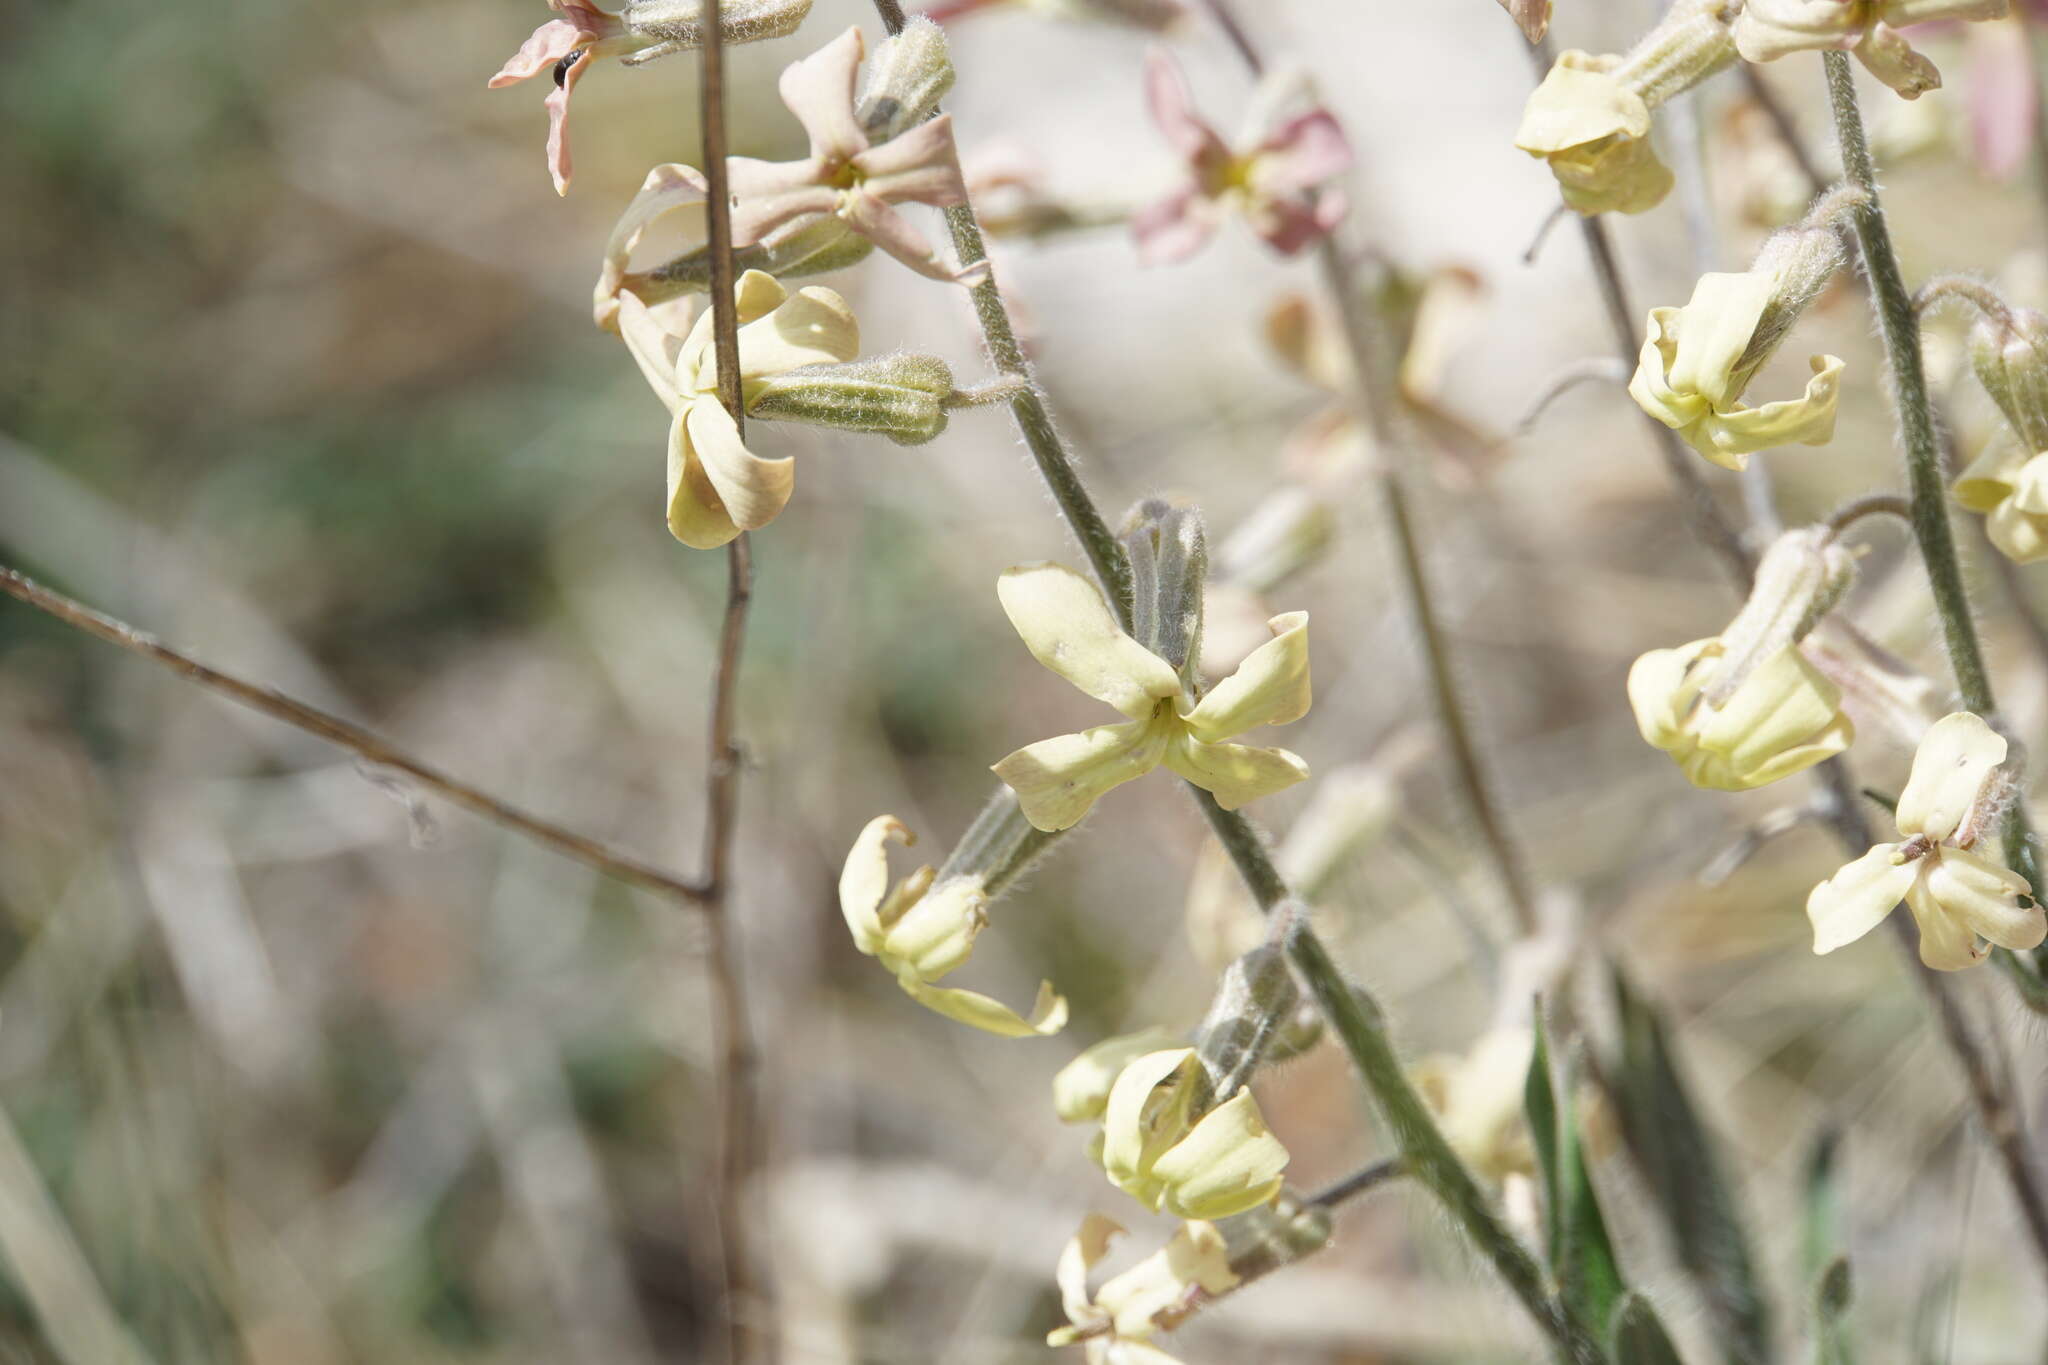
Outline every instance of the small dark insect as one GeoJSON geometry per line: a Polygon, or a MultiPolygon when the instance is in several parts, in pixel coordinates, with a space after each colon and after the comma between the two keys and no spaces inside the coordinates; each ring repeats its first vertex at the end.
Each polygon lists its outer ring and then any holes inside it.
{"type": "Polygon", "coordinates": [[[571,52],[559,60],[554,67],[553,74],[554,83],[559,89],[565,86],[568,73],[585,55],[584,49],[571,52]]]}

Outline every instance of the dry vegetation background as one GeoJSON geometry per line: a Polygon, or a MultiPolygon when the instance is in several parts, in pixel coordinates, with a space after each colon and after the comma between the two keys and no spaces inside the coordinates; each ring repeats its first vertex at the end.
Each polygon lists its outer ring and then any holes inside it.
{"type": "MultiPolygon", "coordinates": [[[[608,224],[653,161],[697,159],[691,65],[596,70],[579,97],[577,185],[557,202],[541,167],[539,93],[483,85],[540,16],[538,0],[114,0],[11,4],[0,54],[0,557],[217,663],[358,719],[490,790],[682,868],[694,859],[721,558],[674,544],[658,518],[663,412],[584,302],[608,224]]],[[[698,927],[686,916],[397,787],[333,751],[6,603],[0,639],[0,1362],[619,1362],[708,1359],[709,1028],[698,927]]],[[[971,975],[1010,1001],[1050,976],[1077,1009],[1060,1039],[1002,1043],[919,1011],[849,945],[831,889],[855,831],[890,810],[944,849],[986,794],[994,757],[1082,721],[1087,708],[1030,661],[995,609],[995,576],[1015,561],[1074,556],[1001,412],[976,411],[923,449],[764,427],[802,462],[796,500],[755,542],[760,577],[741,721],[748,748],[737,898],[765,1067],[770,1177],[756,1210],[777,1267],[790,1361],[1040,1360],[1059,1245],[1108,1188],[1049,1108],[1047,1080],[1078,1046],[1140,1022],[1190,1023],[1209,992],[1182,925],[1202,823],[1173,782],[1127,787],[998,913],[971,975]]],[[[1820,831],[1791,834],[1713,889],[1698,874],[1751,820],[1797,796],[1696,793],[1634,733],[1621,683],[1635,654],[1717,630],[1730,607],[1618,385],[1576,389],[1476,477],[1448,460],[1423,487],[1427,544],[1512,824],[1547,887],[1670,1008],[1692,1080],[1739,1173],[1775,1284],[1798,1284],[1793,1189],[1817,1133],[1840,1124],[1867,1361],[2036,1359],[2048,1309],[1917,997],[1885,942],[1813,959],[1801,900],[1839,861],[1820,831]]],[[[1303,53],[1360,150],[1351,229],[1407,266],[1462,265],[1485,280],[1484,308],[1447,372],[1446,404],[1489,431],[1507,431],[1558,369],[1609,344],[1575,233],[1520,259],[1556,195],[1548,173],[1509,144],[1532,75],[1519,38],[1490,2],[1250,4],[1275,50],[1303,53]]],[[[1271,487],[1286,432],[1325,401],[1264,350],[1258,322],[1273,297],[1311,282],[1235,226],[1190,266],[1141,272],[1121,230],[998,245],[997,267],[1029,318],[1048,390],[1106,506],[1160,489],[1196,495],[1225,532],[1271,487]]],[[[1197,1321],[1178,1340],[1191,1360],[1291,1362],[1534,1358],[1523,1322],[1408,1190],[1347,1210],[1331,1250],[1197,1321]]],[[[1404,776],[1394,833],[1349,866],[1327,908],[1346,965],[1386,1000],[1411,1055],[1463,1046],[1488,1013],[1470,922],[1501,938],[1506,922],[1431,755],[1404,776]]],[[[1021,143],[1060,191],[1096,203],[1139,203],[1173,174],[1138,93],[1142,35],[995,13],[956,30],[962,154],[1021,143]]],[[[1323,772],[1367,757],[1429,715],[1374,506],[1360,494],[1329,557],[1281,594],[1314,616],[1318,707],[1285,741],[1323,772]]],[[[1908,275],[1975,266],[2031,289],[2044,208],[2031,178],[1992,184],[1953,141],[1969,63],[1935,40],[1950,86],[1885,184],[1908,275]]],[[[1898,478],[1865,308],[1844,286],[1805,325],[1850,366],[1837,441],[1773,461],[1789,518],[1898,478]]],[[[1262,1097],[1308,1186],[1379,1154],[1362,1095],[1330,1049],[1279,1072],[1262,1097]]],[[[915,345],[977,372],[973,323],[958,291],[875,266],[839,277],[873,349],[915,345]]],[[[798,38],[735,51],[736,152],[782,159],[802,148],[772,74],[867,11],[823,0],[798,38]]],[[[1740,268],[1761,232],[1745,211],[1759,144],[1726,78],[1695,100],[1711,143],[1711,268],[1740,268]]],[[[1918,570],[1883,530],[1855,614],[1944,677],[1918,570]]],[[[1680,199],[1616,226],[1640,307],[1684,300],[1697,247],[1680,199]]],[[[1972,554],[2001,693],[2022,734],[2040,735],[2046,676],[1983,554],[1972,554]]],[[[1610,1200],[1630,1257],[1685,1343],[1707,1330],[1659,1239],[1610,1200]]],[[[2040,1132],[2040,1035],[1990,979],[1970,981],[1972,1009],[1996,1026],[2040,1132]]],[[[1180,44],[1201,106],[1228,127],[1247,90],[1221,42],[1197,24],[1180,44]]],[[[1565,44],[1613,51],[1647,21],[1635,0],[1560,0],[1565,44]]],[[[1828,160],[1819,60],[1789,59],[1766,72],[1828,160]]],[[[1861,750],[1865,779],[1896,790],[1908,755],[1861,750]]],[[[1283,830],[1308,789],[1255,810],[1283,830]]],[[[1967,442],[1987,425],[1968,394],[1957,419],[1967,442]]]]}

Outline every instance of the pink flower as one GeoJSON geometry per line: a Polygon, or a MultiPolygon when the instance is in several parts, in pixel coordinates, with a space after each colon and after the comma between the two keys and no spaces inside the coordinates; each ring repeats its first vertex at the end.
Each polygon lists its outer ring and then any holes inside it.
{"type": "Polygon", "coordinates": [[[638,41],[629,37],[621,18],[580,0],[549,0],[550,8],[564,16],[541,24],[487,85],[493,90],[529,79],[552,66],[555,89],[545,99],[549,120],[547,160],[557,193],[565,195],[572,171],[567,135],[568,106],[575,85],[594,58],[639,46],[638,41]]]}
{"type": "Polygon", "coordinates": [[[814,54],[787,67],[778,83],[782,99],[809,135],[810,155],[802,161],[775,163],[737,157],[728,159],[736,246],[756,244],[796,220],[829,213],[913,269],[931,278],[972,283],[981,271],[956,273],[938,260],[931,242],[894,207],[909,201],[950,208],[966,201],[949,115],[933,117],[884,142],[873,143],[855,112],[853,89],[865,46],[856,26],[814,54]]]}
{"type": "Polygon", "coordinates": [[[1187,164],[1189,179],[1181,188],[1135,215],[1132,222],[1143,264],[1183,260],[1202,248],[1226,213],[1235,208],[1267,243],[1284,255],[1293,255],[1332,230],[1346,209],[1341,195],[1320,188],[1351,165],[1352,150],[1335,116],[1320,106],[1280,119],[1274,110],[1280,91],[1270,86],[1260,92],[1259,111],[1233,148],[1193,111],[1186,80],[1171,56],[1155,48],[1146,59],[1146,97],[1155,122],[1187,164]]]}

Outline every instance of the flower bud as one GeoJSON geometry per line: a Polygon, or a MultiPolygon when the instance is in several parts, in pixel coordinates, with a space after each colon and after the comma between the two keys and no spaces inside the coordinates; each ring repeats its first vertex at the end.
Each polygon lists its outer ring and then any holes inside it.
{"type": "Polygon", "coordinates": [[[912,18],[899,33],[881,43],[867,60],[855,114],[871,140],[878,143],[893,139],[932,116],[956,79],[944,30],[931,20],[921,16],[912,18]]]}
{"type": "Polygon", "coordinates": [[[1710,705],[1724,706],[1756,666],[1803,639],[1847,592],[1855,577],[1855,554],[1838,542],[1831,527],[1815,524],[1781,533],[1760,559],[1751,592],[1741,611],[1721,634],[1721,655],[1711,666],[1701,693],[1710,705]]]}
{"type": "Polygon", "coordinates": [[[1196,1053],[1214,1094],[1226,1097],[1242,1085],[1263,1062],[1275,1037],[1296,1011],[1301,996],[1284,952],[1270,944],[1261,944],[1232,963],[1225,972],[1214,999],[1196,1035],[1196,1053]]]}
{"type": "Polygon", "coordinates": [[[2027,455],[2048,451],[2048,316],[2028,308],[2012,308],[2001,318],[1986,314],[1973,325],[1969,335],[1970,360],[1979,379],[2013,429],[2027,455]]]}
{"type": "Polygon", "coordinates": [[[948,419],[945,404],[953,389],[951,372],[943,362],[932,357],[901,353],[864,360],[802,367],[757,381],[750,394],[747,412],[762,419],[798,421],[843,430],[883,435],[900,445],[915,445],[930,441],[945,429],[948,419]]]}
{"type": "MultiPolygon", "coordinates": [[[[619,15],[627,31],[649,45],[620,59],[622,64],[635,65],[678,52],[695,50],[703,45],[702,4],[697,0],[635,0],[619,15]]],[[[727,43],[744,43],[783,37],[796,31],[810,12],[812,0],[721,0],[719,13],[723,40],[727,43]]]]}
{"type": "Polygon", "coordinates": [[[1197,508],[1159,498],[1147,498],[1128,512],[1121,536],[1133,573],[1134,639],[1172,666],[1185,683],[1191,685],[1200,654],[1208,557],[1203,521],[1197,508]]]}
{"type": "Polygon", "coordinates": [[[1680,0],[1669,7],[1663,19],[1614,66],[1612,75],[1652,110],[1732,64],[1738,58],[1733,32],[1720,16],[1724,0],[1680,0]]]}

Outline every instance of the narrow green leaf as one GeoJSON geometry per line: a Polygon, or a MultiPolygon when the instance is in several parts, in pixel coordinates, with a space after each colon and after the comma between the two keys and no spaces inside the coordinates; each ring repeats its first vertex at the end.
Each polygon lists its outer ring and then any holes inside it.
{"type": "Polygon", "coordinates": [[[1817,1136],[1805,1163],[1802,1205],[1802,1263],[1808,1280],[1817,1281],[1842,1250],[1840,1203],[1836,1166],[1840,1135],[1838,1130],[1827,1128],[1817,1136]]]}
{"type": "Polygon", "coordinates": [[[1557,1163],[1562,1196],[1558,1201],[1562,1242],[1555,1267],[1562,1295],[1568,1305],[1603,1339],[1607,1336],[1615,1306],[1626,1290],[1585,1160],[1576,1116],[1574,1067],[1568,1063],[1558,1093],[1557,1163]]]}
{"type": "Polygon", "coordinates": [[[1557,1110],[1549,1070],[1547,1035],[1540,998],[1535,1007],[1535,1041],[1524,1092],[1525,1117],[1534,1147],[1545,1210],[1547,1260],[1554,1270],[1560,1258],[1562,1236],[1560,1214],[1561,1203],[1557,1135],[1558,1127],[1557,1110]]]}
{"type": "Polygon", "coordinates": [[[1621,1025],[1622,1055],[1612,1074],[1618,1114],[1625,1141],[1646,1178],[1679,1259],[1698,1284],[1712,1316],[1725,1358],[1733,1365],[1762,1365],[1770,1359],[1769,1305],[1762,1292],[1734,1194],[1724,1180],[1714,1145],[1677,1067],[1659,1013],[1632,991],[1618,968],[1612,977],[1621,1025]]]}
{"type": "Polygon", "coordinates": [[[1616,1308],[1611,1336],[1611,1351],[1617,1365],[1684,1365],[1651,1304],[1639,1294],[1625,1293],[1616,1308]]]}

